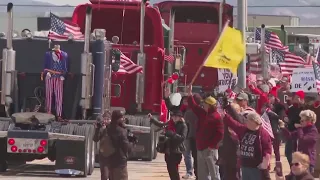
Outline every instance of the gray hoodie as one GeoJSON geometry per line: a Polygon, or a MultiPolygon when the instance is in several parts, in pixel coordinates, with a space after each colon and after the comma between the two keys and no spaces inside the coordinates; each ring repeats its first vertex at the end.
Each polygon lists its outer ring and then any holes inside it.
{"type": "Polygon", "coordinates": [[[187,109],[184,115],[184,118],[188,127],[188,133],[187,138],[195,138],[196,134],[196,124],[198,120],[197,116],[195,114],[191,109],[187,109]]]}

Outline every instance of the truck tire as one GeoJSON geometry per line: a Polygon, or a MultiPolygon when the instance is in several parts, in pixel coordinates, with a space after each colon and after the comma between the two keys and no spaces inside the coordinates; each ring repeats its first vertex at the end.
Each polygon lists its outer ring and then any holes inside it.
{"type": "Polygon", "coordinates": [[[8,168],[7,157],[7,152],[6,145],[7,141],[6,138],[0,138],[0,172],[6,172],[7,168],[8,168]]]}
{"type": "Polygon", "coordinates": [[[86,125],[89,130],[89,134],[86,135],[89,136],[90,144],[91,147],[90,148],[91,155],[90,156],[90,161],[88,175],[91,175],[93,173],[95,166],[95,160],[96,146],[93,140],[93,136],[95,131],[95,129],[93,125],[86,124],[86,125]]]}
{"type": "MultiPolygon", "coordinates": [[[[87,176],[92,174],[94,168],[91,168],[90,170],[90,166],[93,167],[94,167],[94,163],[93,165],[90,165],[92,158],[89,156],[92,156],[93,146],[93,144],[92,135],[89,134],[93,134],[92,129],[90,126],[91,125],[81,125],[83,126],[77,125],[74,132],[74,135],[79,135],[84,136],[86,137],[85,142],[85,155],[84,153],[85,158],[84,171],[82,177],[87,177],[87,176]]],[[[94,131],[94,128],[93,129],[94,131]]]]}

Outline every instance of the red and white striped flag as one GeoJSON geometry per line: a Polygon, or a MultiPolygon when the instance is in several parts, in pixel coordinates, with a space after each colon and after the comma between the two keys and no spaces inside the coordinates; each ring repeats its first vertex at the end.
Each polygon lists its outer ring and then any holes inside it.
{"type": "Polygon", "coordinates": [[[312,62],[315,76],[316,82],[317,91],[320,93],[320,64],[318,62],[314,62],[314,61],[312,62]]]}
{"type": "Polygon", "coordinates": [[[249,66],[248,71],[249,69],[248,73],[249,72],[256,75],[259,74],[263,73],[262,72],[262,70],[261,55],[259,54],[253,54],[249,56],[249,66]]]}
{"type": "Polygon", "coordinates": [[[173,63],[175,59],[176,58],[172,55],[164,55],[164,60],[170,62],[168,63],[173,63]]]}
{"type": "Polygon", "coordinates": [[[80,27],[76,24],[70,21],[60,19],[60,18],[52,13],[50,13],[50,30],[48,36],[49,39],[56,40],[66,40],[70,37],[68,36],[73,36],[73,39],[76,40],[84,39],[84,36],[80,30],[80,27]]]}
{"type": "Polygon", "coordinates": [[[58,77],[46,77],[45,81],[46,97],[46,111],[51,114],[52,98],[55,97],[55,103],[56,115],[59,117],[63,116],[62,115],[63,96],[63,85],[64,81],[59,78],[61,77],[57,76],[58,77]],[[54,97],[53,95],[54,93],[54,97]]]}
{"type": "Polygon", "coordinates": [[[116,74],[129,74],[142,73],[143,71],[143,70],[142,66],[140,66],[136,64],[129,58],[121,52],[120,61],[120,68],[116,74]]]}
{"type": "Polygon", "coordinates": [[[267,131],[271,138],[274,138],[273,132],[270,121],[269,117],[267,113],[271,111],[269,108],[263,113],[262,117],[261,115],[262,127],[267,131]]]}
{"type": "Polygon", "coordinates": [[[299,56],[296,55],[290,52],[280,51],[281,50],[272,49],[271,56],[271,57],[275,63],[276,61],[278,65],[279,64],[281,71],[282,75],[286,76],[287,75],[291,75],[294,69],[302,66],[305,65],[305,60],[299,56]]]}
{"type": "MultiPolygon", "coordinates": [[[[271,50],[272,49],[278,49],[284,51],[289,51],[289,49],[288,47],[283,45],[278,35],[277,34],[266,29],[265,30],[265,40],[266,50],[267,52],[271,50]]],[[[255,40],[257,40],[261,41],[261,28],[256,28],[255,33],[255,40]]]]}

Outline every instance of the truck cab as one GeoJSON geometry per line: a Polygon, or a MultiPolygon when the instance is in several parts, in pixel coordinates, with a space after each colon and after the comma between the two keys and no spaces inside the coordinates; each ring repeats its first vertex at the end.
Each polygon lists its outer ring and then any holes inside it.
{"type": "MultiPolygon", "coordinates": [[[[179,48],[174,48],[183,46],[186,51],[185,63],[181,70],[179,82],[179,86],[182,87],[186,84],[189,84],[193,77],[199,66],[201,66],[206,57],[206,56],[210,49],[214,44],[215,39],[219,37],[219,27],[228,20],[230,20],[229,26],[232,26],[233,22],[233,7],[228,4],[216,2],[194,1],[178,1],[173,0],[169,1],[162,1],[156,4],[165,22],[170,25],[170,29],[172,34],[169,46],[171,48],[171,52],[175,52],[179,48]]],[[[204,67],[195,81],[194,87],[203,91],[212,91],[217,84],[217,70],[215,69],[204,67]]]]}

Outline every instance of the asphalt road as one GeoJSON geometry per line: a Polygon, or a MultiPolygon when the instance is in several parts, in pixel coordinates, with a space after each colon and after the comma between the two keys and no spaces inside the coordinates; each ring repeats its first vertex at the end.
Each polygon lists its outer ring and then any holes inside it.
{"type": "MultiPolygon", "coordinates": [[[[0,174],[0,180],[43,180],[45,177],[45,180],[64,179],[67,178],[60,177],[54,173],[53,168],[53,163],[46,159],[42,160],[34,161],[25,165],[10,167],[9,171],[5,173],[0,174]]],[[[129,174],[129,180],[168,180],[169,178],[167,173],[163,155],[159,155],[157,159],[151,162],[139,161],[130,161],[128,166],[129,174]]],[[[284,174],[289,174],[289,167],[285,157],[283,154],[284,150],[284,144],[281,148],[281,158],[283,165],[284,174]]],[[[100,174],[99,169],[95,169],[94,174],[86,178],[78,178],[80,179],[93,180],[100,180],[100,174]]],[[[183,163],[182,161],[180,170],[182,176],[185,172],[184,161],[183,163]]],[[[272,159],[271,167],[273,170],[274,164],[274,159],[272,159]]],[[[271,174],[272,179],[275,180],[273,171],[271,174]]],[[[79,179],[69,177],[68,179],[79,179]]]]}

